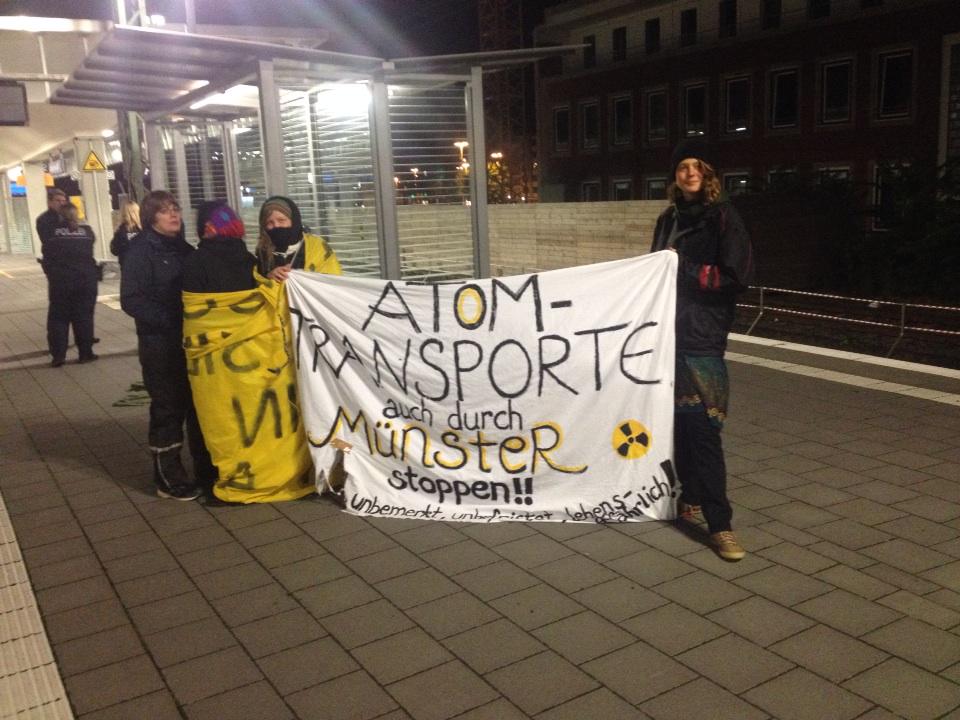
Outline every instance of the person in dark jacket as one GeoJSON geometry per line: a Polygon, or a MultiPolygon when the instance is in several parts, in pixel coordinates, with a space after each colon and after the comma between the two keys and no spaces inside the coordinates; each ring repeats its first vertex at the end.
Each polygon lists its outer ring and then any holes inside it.
{"type": "Polygon", "coordinates": [[[736,295],[746,289],[752,278],[753,262],[750,238],[738,213],[721,192],[717,173],[708,161],[705,143],[697,139],[683,140],[672,153],[672,165],[675,181],[667,191],[672,204],[657,220],[651,251],[672,250],[679,255],[676,310],[675,462],[682,489],[679,511],[687,520],[702,512],[718,555],[728,561],[738,561],[746,555],[732,531],[732,510],[726,494],[726,473],[720,434],[727,412],[729,384],[724,357],[727,339],[734,318],[736,295]]]}
{"type": "Polygon", "coordinates": [[[245,224],[223,200],[204,202],[197,210],[197,234],[200,239],[197,251],[187,257],[184,264],[183,291],[202,293],[232,292],[257,287],[253,272],[256,265],[256,257],[248,251],[244,242],[245,224]]]}
{"type": "Polygon", "coordinates": [[[132,241],[142,230],[140,219],[140,207],[135,201],[125,200],[121,208],[119,224],[110,243],[110,252],[118,258],[118,262],[122,269],[127,251],[132,241]]]}
{"type": "Polygon", "coordinates": [[[61,212],[70,202],[65,192],[58,188],[50,188],[47,192],[48,209],[36,218],[36,231],[41,243],[41,253],[43,253],[46,242],[52,236],[55,229],[62,224],[61,212]]]}
{"type": "Polygon", "coordinates": [[[184,260],[195,250],[184,238],[181,210],[176,198],[167,191],[153,191],[144,198],[141,211],[143,231],[129,248],[121,277],[121,308],[135,320],[144,384],[150,396],[149,444],[153,453],[154,478],[159,497],[188,501],[201,495],[197,484],[190,480],[181,462],[181,448],[184,437],[184,423],[197,481],[201,485],[211,484],[217,476],[201,435],[193,404],[182,343],[182,280],[184,260]]]}
{"type": "Polygon", "coordinates": [[[52,367],[61,367],[65,361],[71,324],[81,363],[93,362],[98,356],[91,351],[94,340],[94,314],[96,302],[99,272],[94,256],[95,235],[89,225],[79,225],[77,208],[67,202],[58,213],[60,220],[44,241],[42,267],[47,277],[49,301],[47,321],[47,335],[52,367]]]}

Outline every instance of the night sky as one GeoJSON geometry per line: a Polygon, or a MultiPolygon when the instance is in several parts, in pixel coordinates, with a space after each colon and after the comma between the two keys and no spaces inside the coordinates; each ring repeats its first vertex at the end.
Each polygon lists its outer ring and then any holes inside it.
{"type": "MultiPolygon", "coordinates": [[[[477,0],[195,0],[198,23],[288,26],[303,28],[313,26],[330,30],[331,40],[323,49],[386,57],[395,57],[468,52],[479,50],[477,0]]],[[[61,0],[0,0],[0,14],[21,14],[57,17],[112,19],[116,0],[84,0],[80,2],[65,2],[61,0]]],[[[175,23],[184,21],[184,0],[146,0],[148,13],[158,13],[175,23]]],[[[540,15],[542,6],[554,4],[557,0],[526,0],[525,9],[531,25],[540,15]]]]}

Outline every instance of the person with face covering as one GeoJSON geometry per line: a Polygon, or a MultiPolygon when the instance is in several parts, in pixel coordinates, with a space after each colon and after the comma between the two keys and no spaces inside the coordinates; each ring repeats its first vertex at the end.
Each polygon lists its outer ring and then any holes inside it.
{"type": "Polygon", "coordinates": [[[261,274],[280,283],[285,280],[291,269],[303,269],[314,272],[338,275],[342,274],[341,267],[333,251],[322,237],[312,234],[303,225],[299,208],[291,199],[274,195],[266,200],[260,210],[259,219],[260,234],[257,246],[258,269],[261,274]]]}
{"type": "MultiPolygon", "coordinates": [[[[336,255],[322,237],[312,234],[303,225],[299,208],[291,199],[281,196],[272,196],[265,201],[259,213],[260,234],[256,250],[259,274],[278,282],[285,281],[291,269],[300,269],[327,274],[342,275],[342,270],[336,255]]],[[[320,492],[330,492],[342,505],[343,501],[343,487],[346,477],[343,465],[344,459],[342,450],[337,453],[335,464],[324,474],[324,485],[320,492]]]]}
{"type": "Polygon", "coordinates": [[[154,479],[159,497],[187,501],[197,498],[202,493],[196,485],[211,486],[217,476],[204,443],[194,409],[182,341],[183,306],[181,294],[184,262],[195,250],[184,238],[181,209],[175,197],[167,191],[153,191],[145,197],[141,208],[142,232],[128,250],[121,278],[121,307],[135,322],[144,384],[150,396],[149,444],[153,455],[154,479]],[[181,448],[184,438],[184,423],[197,482],[189,478],[181,460],[181,448]]]}
{"type": "Polygon", "coordinates": [[[197,251],[187,256],[184,262],[183,290],[188,292],[207,293],[232,292],[257,287],[253,272],[257,259],[248,251],[244,242],[245,226],[233,209],[222,200],[204,202],[197,210],[197,233],[199,240],[197,251]]]}
{"type": "Polygon", "coordinates": [[[47,324],[47,335],[52,367],[61,367],[65,361],[71,324],[81,363],[91,362],[99,358],[92,350],[94,340],[94,320],[99,272],[94,256],[95,235],[89,225],[79,224],[77,207],[67,202],[58,211],[59,223],[52,227],[43,245],[42,267],[47,277],[49,301],[47,324]]]}
{"type": "Polygon", "coordinates": [[[657,220],[651,251],[672,250],[679,255],[676,309],[675,456],[677,474],[682,486],[679,515],[689,521],[701,513],[707,524],[713,546],[722,559],[736,562],[746,555],[731,529],[732,511],[726,492],[726,473],[720,433],[727,413],[729,382],[724,357],[727,339],[734,318],[736,296],[748,287],[754,271],[750,238],[738,213],[722,193],[716,170],[708,161],[706,144],[696,138],[680,142],[672,155],[671,168],[675,181],[668,189],[669,206],[657,220]]]}

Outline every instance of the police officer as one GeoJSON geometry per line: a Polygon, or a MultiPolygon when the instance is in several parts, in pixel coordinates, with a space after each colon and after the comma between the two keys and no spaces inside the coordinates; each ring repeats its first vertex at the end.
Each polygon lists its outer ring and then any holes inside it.
{"type": "Polygon", "coordinates": [[[91,351],[94,341],[94,319],[99,271],[93,253],[95,236],[91,228],[78,222],[78,210],[66,201],[56,215],[57,223],[45,213],[37,219],[38,233],[43,219],[43,228],[47,236],[43,242],[43,255],[42,266],[48,280],[49,304],[47,322],[48,347],[52,358],[51,367],[61,367],[64,363],[68,346],[69,330],[72,325],[80,363],[92,362],[99,357],[91,351]]]}

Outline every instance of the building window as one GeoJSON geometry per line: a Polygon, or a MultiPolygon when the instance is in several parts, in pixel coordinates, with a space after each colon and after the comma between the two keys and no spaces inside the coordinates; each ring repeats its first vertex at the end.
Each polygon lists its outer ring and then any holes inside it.
{"type": "Polygon", "coordinates": [[[683,10],[680,15],[680,43],[681,47],[685,47],[695,45],[697,38],[697,11],[695,7],[690,9],[683,10]]]}
{"type": "Polygon", "coordinates": [[[719,38],[726,38],[733,37],[736,35],[737,23],[737,0],[720,0],[719,5],[719,38]]]}
{"type": "Polygon", "coordinates": [[[774,71],[770,75],[770,127],[774,129],[796,127],[799,121],[799,71],[795,69],[774,71]]]}
{"type": "Polygon", "coordinates": [[[808,18],[814,20],[824,18],[830,16],[831,8],[830,0],[808,0],[807,9],[808,18]]]}
{"type": "Polygon", "coordinates": [[[626,27],[616,27],[612,33],[612,52],[614,61],[622,61],[626,59],[627,55],[627,42],[626,27]]]}
{"type": "Polygon", "coordinates": [[[621,146],[631,144],[633,139],[633,107],[632,98],[628,96],[614,98],[612,104],[612,144],[621,146]]]}
{"type": "Polygon", "coordinates": [[[906,50],[881,54],[878,59],[878,95],[877,99],[878,117],[882,119],[904,118],[910,115],[913,96],[913,50],[906,50]]]}
{"type": "Polygon", "coordinates": [[[581,147],[585,149],[589,149],[598,147],[600,142],[600,130],[599,105],[595,102],[581,104],[580,109],[581,131],[581,147]]]}
{"type": "Polygon", "coordinates": [[[795,168],[779,168],[768,172],[768,181],[769,187],[774,189],[787,187],[796,184],[797,180],[797,172],[795,168]]]}
{"type": "Polygon", "coordinates": [[[662,200],[666,199],[666,194],[667,182],[665,177],[652,177],[645,180],[645,196],[647,200],[662,200]]]}
{"type": "Polygon", "coordinates": [[[761,22],[763,30],[779,28],[781,24],[782,8],[782,0],[763,0],[761,22]]]}
{"type": "Polygon", "coordinates": [[[615,201],[627,201],[633,199],[633,184],[631,179],[613,179],[611,187],[611,199],[615,201]]]}
{"type": "Polygon", "coordinates": [[[873,230],[888,230],[899,224],[902,220],[902,212],[899,206],[897,191],[898,181],[907,165],[900,165],[878,164],[875,170],[874,181],[874,209],[873,230]]]}
{"type": "Polygon", "coordinates": [[[589,181],[581,183],[581,201],[586,202],[593,202],[600,201],[600,183],[597,181],[589,181]]]}
{"type": "Polygon", "coordinates": [[[820,119],[823,124],[840,123],[851,121],[852,71],[852,62],[848,60],[824,63],[820,67],[821,103],[820,119]]]}
{"type": "Polygon", "coordinates": [[[850,181],[850,167],[846,166],[833,166],[831,167],[822,167],[817,170],[817,180],[819,184],[844,183],[850,181]]]}
{"type": "Polygon", "coordinates": [[[584,69],[593,68],[596,64],[596,41],[594,35],[583,36],[582,44],[584,44],[582,60],[584,69]]]}
{"type": "Polygon", "coordinates": [[[562,108],[555,108],[553,112],[554,146],[555,150],[560,151],[568,151],[570,144],[570,112],[569,108],[564,107],[562,108]]]}
{"type": "Polygon", "coordinates": [[[647,139],[650,143],[667,140],[667,95],[665,91],[652,92],[647,94],[647,139]]]}
{"type": "Polygon", "coordinates": [[[749,173],[743,172],[737,172],[733,173],[727,173],[723,175],[723,187],[729,196],[733,196],[745,193],[749,188],[749,173]]]}
{"type": "Polygon", "coordinates": [[[697,85],[685,87],[683,93],[683,106],[682,110],[683,126],[683,132],[685,136],[703,136],[706,131],[706,112],[707,90],[706,83],[697,85]]]}
{"type": "Polygon", "coordinates": [[[645,53],[650,54],[657,53],[660,49],[660,18],[655,18],[646,21],[645,26],[645,53]]]}
{"type": "Polygon", "coordinates": [[[729,134],[745,134],[750,132],[750,79],[745,77],[726,79],[725,84],[725,132],[729,134]]]}

